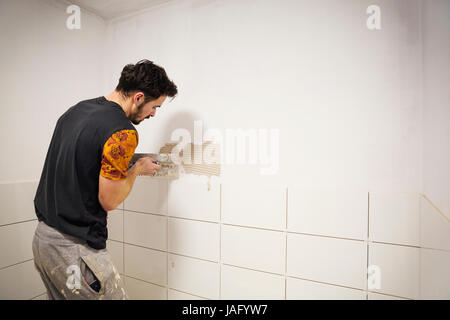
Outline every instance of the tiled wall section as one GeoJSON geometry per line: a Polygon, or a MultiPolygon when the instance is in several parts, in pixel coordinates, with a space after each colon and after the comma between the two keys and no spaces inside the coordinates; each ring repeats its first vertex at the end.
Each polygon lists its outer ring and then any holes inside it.
{"type": "MultiPolygon", "coordinates": [[[[137,299],[450,299],[450,222],[432,204],[427,198],[417,194],[309,189],[284,186],[254,186],[244,183],[234,186],[183,175],[178,181],[168,181],[139,177],[124,205],[108,214],[108,248],[122,276],[130,298],[137,299]],[[367,277],[366,271],[369,267],[375,267],[367,277]]],[[[2,214],[0,218],[0,299],[46,299],[45,289],[33,264],[31,241],[37,223],[32,202],[38,182],[0,183],[2,214]]]]}
{"type": "MultiPolygon", "coordinates": [[[[28,182],[0,183],[0,288],[0,299],[47,299],[45,286],[34,266],[32,247],[32,241],[38,221],[34,209],[33,201],[38,184],[37,180],[28,182]]],[[[119,269],[123,274],[123,204],[120,210],[114,210],[109,217],[109,239],[107,245],[119,269]]]]}
{"type": "Polygon", "coordinates": [[[45,288],[39,275],[34,266],[32,248],[32,241],[37,223],[33,202],[38,183],[34,181],[29,182],[7,183],[0,183],[0,252],[0,299],[32,299],[45,298],[45,288]]]}
{"type": "Polygon", "coordinates": [[[119,229],[123,230],[123,254],[116,253],[117,259],[124,258],[122,263],[129,296],[135,299],[409,299],[450,298],[450,278],[446,271],[450,268],[450,232],[448,220],[438,214],[422,195],[409,193],[384,193],[353,190],[312,189],[274,185],[256,185],[240,182],[235,185],[210,181],[201,177],[186,175],[175,181],[168,181],[139,177],[130,197],[124,202],[124,211],[115,213],[123,217],[124,225],[114,227],[117,241],[121,241],[119,229]]]}

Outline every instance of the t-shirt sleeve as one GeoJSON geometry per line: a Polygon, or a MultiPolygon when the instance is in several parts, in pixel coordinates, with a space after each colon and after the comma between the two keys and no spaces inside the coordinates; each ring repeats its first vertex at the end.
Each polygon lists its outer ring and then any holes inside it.
{"type": "Polygon", "coordinates": [[[127,178],[127,169],[132,156],[133,156],[138,143],[138,136],[136,130],[122,130],[114,133],[106,142],[103,148],[102,160],[101,165],[100,175],[111,180],[121,180],[127,178]]]}

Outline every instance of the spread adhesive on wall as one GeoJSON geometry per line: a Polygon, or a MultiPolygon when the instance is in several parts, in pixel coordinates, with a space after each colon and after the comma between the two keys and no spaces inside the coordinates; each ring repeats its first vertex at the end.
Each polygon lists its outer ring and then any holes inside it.
{"type": "Polygon", "coordinates": [[[180,174],[190,174],[208,177],[208,190],[210,190],[210,182],[212,176],[220,176],[220,160],[219,145],[208,142],[203,143],[205,144],[197,145],[190,143],[181,148],[177,143],[167,143],[161,147],[158,154],[146,153],[135,153],[130,162],[129,169],[139,158],[146,157],[151,157],[156,160],[160,164],[162,168],[156,172],[152,178],[177,179],[180,174]]]}

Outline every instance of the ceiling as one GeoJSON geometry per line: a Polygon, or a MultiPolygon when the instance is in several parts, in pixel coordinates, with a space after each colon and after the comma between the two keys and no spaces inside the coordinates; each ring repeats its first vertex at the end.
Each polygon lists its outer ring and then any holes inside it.
{"type": "Polygon", "coordinates": [[[173,1],[174,0],[72,0],[71,3],[79,6],[90,11],[95,14],[107,20],[113,19],[140,11],[140,10],[145,9],[165,3],[173,1]]]}

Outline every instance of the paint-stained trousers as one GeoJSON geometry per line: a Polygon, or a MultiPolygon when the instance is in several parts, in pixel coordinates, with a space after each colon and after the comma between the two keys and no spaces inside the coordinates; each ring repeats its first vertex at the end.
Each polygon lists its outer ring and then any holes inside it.
{"type": "Polygon", "coordinates": [[[49,300],[79,299],[87,299],[92,300],[103,299],[107,300],[128,299],[124,289],[122,280],[117,269],[116,269],[109,253],[106,249],[96,250],[88,246],[84,240],[62,233],[40,221],[36,229],[32,244],[35,266],[41,277],[47,290],[49,300]]]}

